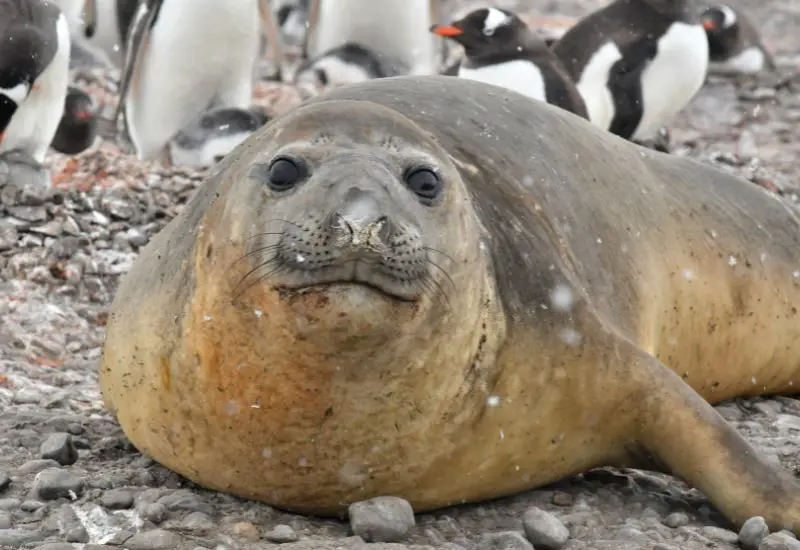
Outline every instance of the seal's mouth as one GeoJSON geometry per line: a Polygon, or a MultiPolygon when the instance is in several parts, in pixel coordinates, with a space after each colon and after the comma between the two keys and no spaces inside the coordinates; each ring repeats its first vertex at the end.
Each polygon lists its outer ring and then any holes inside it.
{"type": "Polygon", "coordinates": [[[366,290],[385,299],[394,301],[411,302],[419,301],[420,295],[419,281],[415,279],[403,280],[383,271],[378,263],[354,260],[341,265],[332,266],[310,270],[300,269],[290,269],[284,272],[274,284],[275,289],[284,292],[297,293],[327,291],[337,292],[344,291],[366,290]]]}
{"type": "Polygon", "coordinates": [[[417,298],[402,294],[391,292],[384,288],[367,282],[348,280],[335,280],[326,282],[305,284],[306,285],[290,285],[284,284],[276,285],[275,288],[282,294],[287,294],[300,295],[318,292],[359,291],[365,291],[371,294],[375,294],[391,301],[395,301],[412,303],[417,301],[417,298]]]}

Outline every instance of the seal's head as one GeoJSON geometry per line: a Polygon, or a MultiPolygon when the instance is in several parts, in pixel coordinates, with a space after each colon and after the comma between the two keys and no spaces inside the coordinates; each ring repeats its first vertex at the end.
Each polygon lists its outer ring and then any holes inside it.
{"type": "Polygon", "coordinates": [[[371,326],[372,330],[395,329],[397,324],[385,322],[387,315],[403,323],[416,316],[441,315],[449,306],[467,271],[464,266],[473,262],[480,249],[477,228],[459,175],[446,153],[429,134],[399,113],[369,102],[328,101],[303,107],[277,125],[267,128],[251,146],[252,158],[233,175],[232,194],[247,197],[227,202],[249,212],[229,212],[232,220],[250,221],[235,228],[230,240],[241,244],[241,257],[233,259],[239,268],[232,270],[233,300],[238,304],[252,296],[256,285],[263,291],[275,291],[300,316],[313,313],[313,331],[328,331],[341,324],[352,330],[354,320],[371,326]]]}

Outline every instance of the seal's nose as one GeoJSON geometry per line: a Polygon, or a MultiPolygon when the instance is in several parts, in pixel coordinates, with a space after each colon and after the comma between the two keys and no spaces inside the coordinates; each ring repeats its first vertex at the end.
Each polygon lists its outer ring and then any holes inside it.
{"type": "Polygon", "coordinates": [[[380,207],[379,203],[372,194],[357,187],[350,187],[344,195],[341,206],[333,216],[332,230],[334,235],[334,243],[338,248],[364,249],[378,252],[386,248],[389,228],[389,220],[380,207]]]}

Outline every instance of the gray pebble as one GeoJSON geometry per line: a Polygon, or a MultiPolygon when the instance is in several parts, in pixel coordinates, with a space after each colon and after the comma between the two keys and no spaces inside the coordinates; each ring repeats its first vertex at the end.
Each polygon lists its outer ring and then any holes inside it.
{"type": "Polygon", "coordinates": [[[712,526],[706,526],[701,529],[701,533],[708,538],[733,544],[738,543],[739,539],[738,534],[730,530],[712,526]]]}
{"type": "Polygon", "coordinates": [[[529,541],[537,548],[541,548],[547,550],[557,550],[565,545],[569,537],[569,531],[565,525],[554,515],[537,507],[531,507],[524,512],[523,519],[523,529],[529,541]]]}
{"type": "Polygon", "coordinates": [[[11,479],[9,475],[4,471],[0,470],[0,491],[3,491],[9,487],[11,483],[11,479]]]}
{"type": "Polygon", "coordinates": [[[51,434],[42,444],[40,450],[40,454],[41,458],[54,460],[63,466],[73,465],[79,457],[72,441],[72,435],[66,433],[60,432],[51,434]]]}
{"type": "Polygon", "coordinates": [[[800,550],[800,542],[786,533],[781,532],[779,533],[773,533],[763,540],[757,550],[800,550]]]}
{"type": "Polygon", "coordinates": [[[351,528],[354,534],[361,537],[367,542],[398,542],[404,539],[415,524],[415,519],[412,507],[406,500],[396,497],[382,496],[351,504],[348,510],[351,528]]]}
{"type": "Polygon", "coordinates": [[[660,543],[653,545],[652,550],[681,550],[676,547],[672,545],[661,543],[660,543]]]}
{"type": "Polygon", "coordinates": [[[147,503],[140,506],[140,514],[146,519],[155,524],[160,524],[167,518],[167,509],[162,503],[147,503]]]}
{"type": "Polygon", "coordinates": [[[23,389],[16,392],[13,397],[13,401],[18,404],[39,404],[42,399],[42,395],[38,391],[29,389],[23,389]]]}
{"type": "Polygon", "coordinates": [[[755,516],[750,518],[744,522],[739,532],[739,540],[745,550],[754,550],[758,548],[761,543],[769,534],[769,529],[763,517],[759,516],[755,516]]]}
{"type": "Polygon", "coordinates": [[[213,514],[213,507],[209,504],[201,499],[198,495],[186,490],[176,490],[158,499],[169,511],[185,511],[192,512],[196,511],[205,513],[209,515],[213,514]]]}
{"type": "Polygon", "coordinates": [[[58,462],[51,459],[35,459],[25,463],[17,469],[17,472],[24,475],[35,474],[48,468],[56,468],[59,466],[58,462]]]}
{"type": "Polygon", "coordinates": [[[520,533],[513,531],[489,533],[484,534],[475,546],[475,550],[534,550],[534,546],[520,533]]]}
{"type": "Polygon", "coordinates": [[[171,532],[161,529],[155,529],[150,531],[140,532],[135,534],[124,542],[124,546],[129,550],[172,550],[178,546],[181,541],[181,537],[171,532]]]}
{"type": "Polygon", "coordinates": [[[687,514],[683,512],[673,512],[666,517],[663,522],[665,525],[671,528],[676,528],[687,525],[689,522],[689,518],[687,514]]]}
{"type": "Polygon", "coordinates": [[[779,533],[774,533],[766,537],[762,542],[758,548],[758,550],[800,550],[800,541],[783,532],[777,532],[779,533]]]}
{"type": "Polygon", "coordinates": [[[270,542],[279,543],[288,543],[297,541],[299,538],[296,532],[290,525],[280,524],[274,527],[271,531],[264,533],[263,537],[270,542]]]}
{"type": "Polygon", "coordinates": [[[11,498],[0,499],[0,510],[15,510],[20,506],[21,502],[19,499],[11,498]]]}
{"type": "Polygon", "coordinates": [[[43,545],[38,546],[33,550],[74,550],[77,548],[73,544],[63,543],[47,543],[43,545]]]}
{"type": "Polygon", "coordinates": [[[66,470],[55,468],[49,468],[38,473],[34,480],[32,491],[34,495],[43,500],[53,500],[59,498],[72,498],[72,496],[81,496],[85,487],[85,483],[83,479],[66,470]]]}
{"type": "Polygon", "coordinates": [[[107,509],[114,510],[129,509],[133,504],[134,500],[132,494],[128,491],[121,489],[112,489],[105,492],[100,499],[100,504],[107,509]]]}
{"type": "Polygon", "coordinates": [[[27,543],[39,541],[45,538],[46,534],[40,531],[17,529],[0,529],[0,548],[4,548],[8,547],[13,548],[17,548],[27,543]]]}
{"type": "Polygon", "coordinates": [[[10,529],[12,525],[11,516],[7,511],[0,511],[0,529],[10,529]]]}
{"type": "Polygon", "coordinates": [[[25,500],[20,505],[20,509],[26,512],[34,512],[45,506],[43,502],[35,500],[25,500]]]}
{"type": "Polygon", "coordinates": [[[82,525],[71,528],[65,533],[65,538],[67,542],[84,543],[88,543],[90,539],[87,530],[82,525]]]}
{"type": "Polygon", "coordinates": [[[196,535],[202,535],[210,533],[215,527],[214,521],[206,514],[201,512],[193,512],[189,514],[181,521],[181,528],[196,535]]]}

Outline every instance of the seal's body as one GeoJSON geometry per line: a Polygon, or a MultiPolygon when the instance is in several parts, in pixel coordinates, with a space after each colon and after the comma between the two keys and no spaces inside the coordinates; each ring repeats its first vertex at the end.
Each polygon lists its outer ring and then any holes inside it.
{"type": "Polygon", "coordinates": [[[434,25],[430,30],[435,34],[452,39],[464,47],[464,57],[455,71],[457,76],[504,87],[538,100],[553,104],[584,118],[588,118],[585,104],[574,83],[559,59],[537,35],[513,12],[498,8],[480,8],[447,25],[434,25]]]}
{"type": "Polygon", "coordinates": [[[553,46],[553,51],[560,57],[584,98],[591,121],[619,136],[641,142],[654,139],[661,127],[668,123],[697,93],[705,80],[708,63],[708,42],[703,28],[693,13],[694,3],[690,0],[617,0],[574,24],[553,46]]]}
{"type": "Polygon", "coordinates": [[[221,3],[216,0],[147,0],[142,2],[129,30],[128,47],[120,91],[120,108],[116,116],[124,115],[124,125],[132,141],[139,159],[153,159],[163,154],[170,139],[204,111],[210,108],[228,107],[246,109],[250,104],[254,82],[254,68],[261,49],[260,16],[269,34],[270,42],[276,45],[277,37],[271,11],[256,0],[232,0],[221,3]]]}
{"type": "Polygon", "coordinates": [[[65,16],[55,4],[44,0],[0,0],[0,113],[0,153],[16,150],[24,152],[38,162],[42,163],[58,126],[64,110],[64,102],[67,91],[70,48],[69,28],[65,16]]]}
{"type": "Polygon", "coordinates": [[[720,74],[756,74],[765,69],[776,70],[776,65],[773,57],[763,42],[755,25],[743,12],[736,10],[725,3],[708,7],[703,13],[701,17],[708,38],[710,59],[709,72],[720,74]]]}
{"type": "Polygon", "coordinates": [[[397,59],[413,74],[432,74],[437,71],[443,49],[442,40],[427,31],[439,18],[439,0],[384,0],[377,2],[370,0],[310,0],[305,52],[307,59],[316,58],[346,43],[356,43],[391,59],[397,59]]]}
{"type": "Polygon", "coordinates": [[[735,524],[759,514],[774,528],[800,529],[800,488],[791,475],[760,456],[706,401],[792,390],[800,373],[800,219],[766,190],[703,164],[642,149],[557,108],[484,83],[442,76],[377,79],[336,89],[275,118],[226,157],[177,218],[149,243],[122,281],[110,312],[100,376],[104,398],[136,448],[197,483],[290,510],[326,515],[343,514],[351,502],[386,493],[408,499],[417,512],[516,493],[603,465],[659,467],[696,485],[735,524]]]}
{"type": "Polygon", "coordinates": [[[182,130],[169,143],[171,164],[201,167],[208,167],[218,162],[233,149],[269,120],[265,112],[255,108],[246,109],[220,108],[205,113],[182,130]]]}

